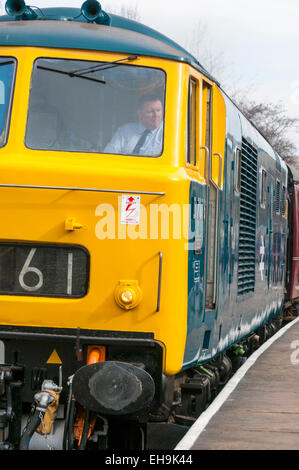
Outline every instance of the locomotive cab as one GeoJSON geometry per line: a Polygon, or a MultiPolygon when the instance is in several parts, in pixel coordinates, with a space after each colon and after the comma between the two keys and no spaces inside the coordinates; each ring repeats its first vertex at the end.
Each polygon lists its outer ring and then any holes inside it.
{"type": "MultiPolygon", "coordinates": [[[[4,46],[1,52],[1,79],[5,86],[5,114],[3,111],[1,198],[5,227],[1,235],[1,336],[3,340],[5,363],[22,365],[19,377],[21,401],[30,404],[46,378],[52,380],[61,388],[60,404],[67,402],[66,383],[74,372],[74,386],[80,401],[86,406],[85,399],[95,402],[91,410],[110,415],[128,415],[132,418],[156,409],[163,399],[162,374],[173,375],[181,370],[184,356],[187,322],[187,273],[189,234],[190,179],[194,176],[203,187],[208,173],[220,185],[223,160],[213,165],[205,158],[212,154],[211,142],[202,147],[195,125],[201,119],[202,75],[187,64],[177,62],[170,57],[151,57],[158,52],[144,49],[145,54],[126,54],[115,51],[74,50],[70,46],[75,25],[44,21],[42,27],[46,34],[39,47],[4,46]],[[133,147],[123,150],[116,148],[112,137],[123,127],[138,120],[144,126],[154,113],[140,101],[158,106],[160,132],[152,149],[145,147],[137,154],[133,147]],[[106,363],[109,377],[117,376],[123,388],[119,393],[132,394],[126,406],[114,409],[102,402],[114,388],[103,389],[104,394],[81,393],[77,384],[105,375],[102,370],[106,363]],[[105,363],[90,376],[88,349],[92,346],[105,348],[105,363]],[[42,47],[54,32],[70,36],[63,49],[42,47]],[[131,364],[128,372],[125,363],[131,364]]],[[[196,241],[200,253],[204,235],[203,218],[196,241]]],[[[117,45],[109,49],[117,48],[126,35],[119,29],[115,33],[117,45]]],[[[6,24],[12,38],[18,25],[11,22],[6,24]]],[[[33,24],[24,21],[23,27],[35,30],[33,24]]],[[[100,42],[108,33],[106,28],[101,33],[100,42]]],[[[116,402],[122,398],[115,392],[116,402]]]]}

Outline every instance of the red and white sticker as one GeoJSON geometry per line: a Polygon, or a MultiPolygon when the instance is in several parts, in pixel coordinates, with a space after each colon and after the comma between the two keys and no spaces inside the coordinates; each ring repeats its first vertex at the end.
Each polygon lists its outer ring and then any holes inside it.
{"type": "Polygon", "coordinates": [[[140,196],[126,195],[122,195],[121,208],[121,224],[128,224],[139,225],[140,221],[140,196]]]}

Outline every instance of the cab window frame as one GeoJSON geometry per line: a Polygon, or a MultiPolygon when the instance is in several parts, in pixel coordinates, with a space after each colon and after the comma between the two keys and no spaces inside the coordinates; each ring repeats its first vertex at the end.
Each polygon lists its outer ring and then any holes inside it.
{"type": "Polygon", "coordinates": [[[91,154],[94,155],[114,156],[140,158],[159,158],[163,155],[165,147],[165,137],[166,115],[166,106],[167,84],[167,72],[163,68],[146,65],[139,65],[127,63],[118,64],[118,67],[124,67],[147,68],[151,70],[157,70],[163,74],[164,80],[163,92],[161,95],[163,110],[163,129],[161,151],[158,155],[148,155],[128,153],[107,153],[103,151],[95,150],[83,150],[61,149],[57,148],[57,149],[37,147],[30,146],[27,142],[28,134],[28,126],[30,106],[30,100],[32,92],[32,82],[35,69],[39,60],[60,61],[65,61],[81,63],[93,63],[96,65],[110,65],[110,61],[102,60],[76,58],[76,57],[41,55],[35,58],[32,66],[30,84],[30,92],[28,104],[24,142],[25,147],[31,150],[38,151],[59,152],[91,154]]]}
{"type": "Polygon", "coordinates": [[[199,90],[199,80],[192,75],[191,74],[189,78],[188,93],[187,122],[187,129],[186,162],[188,166],[198,169],[199,162],[198,147],[198,118],[199,100],[198,96],[199,90]]]}
{"type": "MultiPolygon", "coordinates": [[[[9,137],[11,124],[11,120],[13,104],[14,99],[16,79],[17,73],[18,61],[16,57],[12,56],[4,56],[0,55],[0,62],[3,58],[3,60],[8,62],[12,62],[14,66],[13,71],[11,82],[9,98],[7,106],[6,115],[2,133],[3,135],[2,142],[0,138],[0,148],[4,148],[7,145],[9,137]]],[[[1,68],[1,61],[0,66],[1,68]]],[[[4,95],[5,97],[5,90],[4,95]]]]}

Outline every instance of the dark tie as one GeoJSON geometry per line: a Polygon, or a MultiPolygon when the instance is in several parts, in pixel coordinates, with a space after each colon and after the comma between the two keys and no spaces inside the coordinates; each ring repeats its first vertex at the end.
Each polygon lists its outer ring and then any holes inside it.
{"type": "Polygon", "coordinates": [[[149,129],[145,129],[145,130],[142,134],[133,150],[133,151],[134,154],[138,154],[141,148],[145,141],[147,136],[151,131],[149,129]]]}

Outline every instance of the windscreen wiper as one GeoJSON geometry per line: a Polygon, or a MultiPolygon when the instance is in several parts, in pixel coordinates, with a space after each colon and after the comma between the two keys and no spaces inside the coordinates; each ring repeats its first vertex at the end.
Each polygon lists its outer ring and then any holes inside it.
{"type": "Polygon", "coordinates": [[[16,63],[15,62],[14,60],[8,60],[10,61],[0,62],[0,66],[12,64],[16,63]]]}
{"type": "Polygon", "coordinates": [[[74,77],[88,80],[104,84],[106,84],[106,81],[93,78],[85,76],[86,74],[104,70],[114,67],[118,66],[120,62],[136,60],[138,58],[137,54],[132,56],[129,56],[125,58],[110,62],[105,62],[98,65],[82,69],[78,69],[68,72],[57,69],[52,68],[38,65],[37,68],[58,73],[67,75],[72,78],[74,77]]]}
{"type": "Polygon", "coordinates": [[[125,58],[110,62],[106,62],[93,66],[86,68],[74,70],[75,71],[71,72],[77,76],[81,76],[86,74],[104,70],[117,66],[120,62],[136,60],[138,57],[137,55],[133,55],[125,58]]]}
{"type": "Polygon", "coordinates": [[[77,78],[81,78],[83,79],[92,81],[97,82],[102,84],[106,84],[106,81],[101,80],[89,77],[82,76],[73,72],[68,72],[57,69],[52,68],[38,65],[37,68],[40,69],[44,70],[58,73],[66,75],[72,78],[74,77],[77,78]]]}

